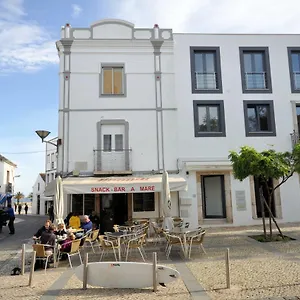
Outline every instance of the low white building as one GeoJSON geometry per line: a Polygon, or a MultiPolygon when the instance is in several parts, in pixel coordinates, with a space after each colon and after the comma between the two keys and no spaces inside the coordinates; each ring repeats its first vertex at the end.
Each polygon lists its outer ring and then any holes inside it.
{"type": "MultiPolygon", "coordinates": [[[[182,217],[193,226],[200,224],[226,224],[241,225],[256,224],[261,213],[257,200],[257,179],[253,178],[240,182],[233,178],[228,156],[230,149],[238,150],[241,145],[250,145],[261,151],[271,146],[280,151],[291,150],[292,145],[290,133],[298,134],[298,109],[300,85],[300,35],[195,34],[174,34],[171,29],[161,29],[157,24],[152,28],[135,28],[133,24],[122,20],[103,20],[93,24],[88,28],[72,28],[68,23],[61,31],[61,38],[57,45],[60,62],[60,84],[58,154],[57,172],[63,176],[65,195],[65,215],[70,211],[84,213],[108,211],[114,214],[114,223],[121,223],[131,218],[156,218],[162,215],[160,199],[161,183],[161,173],[165,168],[170,175],[173,215],[182,217]]],[[[278,221],[299,221],[299,180],[297,174],[276,192],[272,207],[278,221]]]]}
{"type": "Polygon", "coordinates": [[[45,173],[39,173],[33,187],[32,194],[33,192],[32,199],[32,214],[38,214],[43,215],[47,214],[47,206],[46,199],[47,199],[44,194],[46,184],[45,183],[45,173]]]}
{"type": "Polygon", "coordinates": [[[5,157],[1,155],[0,156],[0,196],[6,194],[13,194],[14,190],[15,182],[15,170],[17,167],[17,165],[5,157]]]}

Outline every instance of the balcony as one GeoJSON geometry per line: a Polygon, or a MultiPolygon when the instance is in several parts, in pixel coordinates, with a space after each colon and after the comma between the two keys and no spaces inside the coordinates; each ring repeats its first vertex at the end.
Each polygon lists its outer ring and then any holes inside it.
{"type": "Polygon", "coordinates": [[[290,135],[291,137],[292,147],[293,149],[298,142],[299,144],[299,133],[294,130],[293,131],[290,135]]]}
{"type": "Polygon", "coordinates": [[[260,72],[254,73],[246,72],[245,75],[246,90],[263,90],[267,89],[266,73],[264,72],[260,72]]]}
{"type": "Polygon", "coordinates": [[[124,174],[122,175],[132,174],[131,157],[132,151],[131,149],[115,150],[111,150],[96,149],[94,152],[94,175],[117,174],[119,175],[124,174]]]}
{"type": "Polygon", "coordinates": [[[195,72],[196,80],[196,90],[217,90],[219,89],[217,79],[217,75],[215,72],[209,73],[205,73],[195,72]]]}

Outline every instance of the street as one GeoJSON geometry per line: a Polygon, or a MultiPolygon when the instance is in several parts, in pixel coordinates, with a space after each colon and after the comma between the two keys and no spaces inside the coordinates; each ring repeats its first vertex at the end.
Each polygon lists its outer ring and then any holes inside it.
{"type": "Polygon", "coordinates": [[[23,243],[27,244],[31,239],[31,238],[41,226],[43,226],[44,222],[47,218],[47,216],[25,215],[21,214],[20,216],[16,214],[15,227],[15,234],[10,236],[9,231],[7,226],[3,227],[3,231],[0,234],[0,270],[4,264],[5,265],[8,260],[15,256],[15,255],[21,248],[23,243]]]}

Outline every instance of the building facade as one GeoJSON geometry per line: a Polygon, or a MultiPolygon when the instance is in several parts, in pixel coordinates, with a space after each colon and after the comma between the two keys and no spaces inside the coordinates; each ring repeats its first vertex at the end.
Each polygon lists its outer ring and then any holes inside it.
{"type": "MultiPolygon", "coordinates": [[[[300,56],[299,35],[193,34],[174,34],[171,29],[161,29],[157,24],[152,28],[136,28],[129,22],[118,20],[104,20],[92,24],[90,28],[72,28],[68,23],[61,31],[61,38],[57,45],[60,62],[59,140],[57,172],[63,176],[65,194],[65,213],[72,211],[83,213],[106,210],[115,216],[114,222],[119,223],[131,218],[156,218],[162,215],[160,199],[162,170],[168,170],[170,177],[173,215],[182,217],[193,226],[200,224],[250,225],[258,223],[261,213],[257,203],[258,178],[249,178],[241,182],[234,179],[228,156],[230,150],[238,150],[240,146],[248,145],[260,150],[272,147],[279,151],[292,150],[291,133],[297,140],[298,128],[300,77],[300,56]]],[[[272,209],[278,221],[299,221],[298,211],[300,206],[297,196],[299,192],[299,180],[296,174],[275,193],[272,209]]]]}
{"type": "Polygon", "coordinates": [[[1,155],[0,156],[0,195],[9,194],[13,194],[14,190],[15,182],[15,170],[17,167],[17,165],[8,159],[1,155]]]}
{"type": "Polygon", "coordinates": [[[47,199],[44,194],[46,184],[45,181],[45,173],[39,173],[35,182],[33,186],[32,193],[32,208],[31,210],[32,214],[44,215],[47,214],[47,206],[46,199],[47,199]]]}

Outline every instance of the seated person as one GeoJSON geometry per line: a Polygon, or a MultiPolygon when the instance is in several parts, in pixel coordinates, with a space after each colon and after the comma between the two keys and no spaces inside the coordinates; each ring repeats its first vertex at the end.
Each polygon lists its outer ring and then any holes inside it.
{"type": "Polygon", "coordinates": [[[82,223],[81,227],[83,230],[83,232],[79,232],[75,234],[76,238],[80,238],[86,233],[89,231],[91,231],[93,227],[93,225],[88,216],[86,214],[83,219],[84,219],[83,223],[82,223]]]}
{"type": "Polygon", "coordinates": [[[44,226],[41,227],[36,233],[33,237],[33,239],[37,239],[40,238],[43,232],[48,230],[51,224],[51,221],[50,220],[46,220],[44,226]]]}
{"type": "Polygon", "coordinates": [[[71,250],[71,245],[73,240],[75,240],[75,235],[73,233],[69,233],[67,239],[63,241],[63,242],[60,249],[61,252],[70,252],[71,250]]]}
{"type": "Polygon", "coordinates": [[[57,230],[55,230],[54,234],[60,238],[62,238],[66,237],[67,233],[64,227],[64,224],[62,223],[60,224],[58,224],[57,230]]]}
{"type": "Polygon", "coordinates": [[[80,229],[81,224],[79,214],[77,213],[73,213],[73,214],[69,220],[69,227],[72,227],[74,229],[80,229]]]}
{"type": "Polygon", "coordinates": [[[70,212],[64,220],[65,225],[68,227],[69,225],[69,221],[72,216],[73,216],[73,212],[70,212]]]}
{"type": "Polygon", "coordinates": [[[54,229],[53,225],[50,225],[48,229],[43,232],[40,239],[41,244],[48,245],[49,245],[49,247],[45,246],[45,251],[47,255],[48,255],[52,254],[54,249],[56,240],[56,236],[54,233],[54,229]]]}

